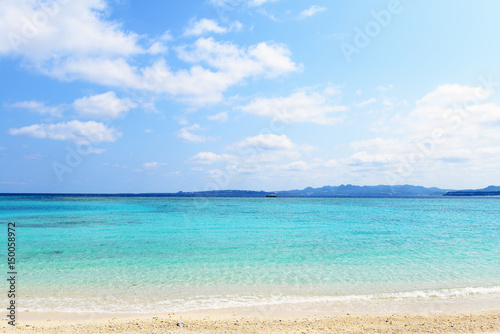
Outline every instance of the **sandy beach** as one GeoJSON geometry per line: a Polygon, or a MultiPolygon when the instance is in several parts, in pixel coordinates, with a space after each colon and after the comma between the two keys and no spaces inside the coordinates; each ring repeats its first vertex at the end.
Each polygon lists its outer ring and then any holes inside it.
{"type": "Polygon", "coordinates": [[[44,313],[32,314],[23,313],[19,316],[23,319],[16,327],[8,326],[6,322],[2,323],[1,332],[6,333],[28,332],[33,333],[500,333],[500,311],[489,312],[469,313],[400,314],[335,314],[330,316],[274,317],[262,316],[258,317],[232,313],[219,312],[149,315],[120,315],[70,314],[44,313]]]}

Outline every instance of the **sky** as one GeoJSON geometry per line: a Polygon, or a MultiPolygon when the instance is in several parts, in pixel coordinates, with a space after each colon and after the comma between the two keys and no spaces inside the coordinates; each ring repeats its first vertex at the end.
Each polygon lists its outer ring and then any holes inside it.
{"type": "Polygon", "coordinates": [[[118,193],[165,192],[237,189],[274,191],[345,184],[366,185],[409,184],[450,189],[480,188],[500,184],[500,45],[498,41],[500,2],[491,0],[467,1],[395,0],[373,1],[209,0],[164,1],[142,0],[0,0],[0,193],[52,192],[57,193],[118,193]]]}

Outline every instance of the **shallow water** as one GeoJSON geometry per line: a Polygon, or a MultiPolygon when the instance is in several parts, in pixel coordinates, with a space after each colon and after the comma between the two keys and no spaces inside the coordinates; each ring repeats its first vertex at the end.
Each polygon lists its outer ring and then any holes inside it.
{"type": "Polygon", "coordinates": [[[0,196],[0,221],[6,228],[7,222],[16,221],[19,303],[21,310],[39,311],[164,312],[210,308],[275,304],[295,302],[326,302],[348,300],[411,298],[452,298],[471,295],[500,295],[500,198],[368,199],[346,198],[209,198],[123,197],[98,197],[0,196]]]}

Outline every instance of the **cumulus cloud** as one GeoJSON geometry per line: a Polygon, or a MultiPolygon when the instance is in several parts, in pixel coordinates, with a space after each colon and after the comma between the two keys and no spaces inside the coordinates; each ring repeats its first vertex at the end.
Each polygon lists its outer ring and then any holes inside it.
{"type": "Polygon", "coordinates": [[[54,140],[64,140],[71,141],[77,144],[84,144],[102,142],[113,142],[122,134],[113,128],[109,128],[104,124],[93,121],[83,122],[75,120],[73,121],[51,124],[36,124],[20,128],[12,128],[7,131],[11,135],[22,135],[37,138],[46,138],[54,140]]]}
{"type": "Polygon", "coordinates": [[[257,98],[247,105],[239,107],[240,110],[256,115],[270,117],[286,123],[295,123],[308,122],[320,124],[335,124],[341,119],[332,115],[337,112],[347,110],[346,106],[333,105],[327,102],[328,96],[323,93],[315,92],[308,92],[303,90],[295,93],[287,97],[269,98],[257,98]]]}
{"type": "MultiPolygon", "coordinates": [[[[36,70],[45,75],[65,81],[83,80],[102,85],[130,89],[137,89],[157,93],[165,93],[178,100],[193,105],[213,104],[222,100],[224,92],[231,86],[239,83],[248,78],[265,77],[273,77],[301,69],[290,58],[290,52],[286,47],[272,43],[260,43],[244,48],[231,43],[219,43],[211,39],[201,38],[193,44],[177,48],[179,57],[188,64],[180,64],[174,69],[169,66],[164,58],[156,56],[166,50],[163,38],[151,39],[126,30],[118,23],[108,19],[107,12],[107,2],[103,0],[85,0],[74,2],[68,2],[62,5],[54,1],[53,15],[47,13],[45,6],[29,0],[0,1],[0,55],[14,55],[22,58],[24,65],[36,70]],[[35,19],[42,16],[48,18],[41,23],[35,19]]],[[[221,33],[225,30],[241,29],[241,23],[235,22],[227,28],[220,27],[215,21],[204,19],[193,23],[188,33],[194,35],[208,32],[221,33]]],[[[172,37],[167,33],[167,41],[172,37]]]]}
{"type": "Polygon", "coordinates": [[[140,36],[134,33],[124,33],[119,23],[106,20],[107,1],[101,0],[85,0],[61,4],[56,1],[41,4],[30,0],[13,1],[0,1],[0,50],[0,54],[9,54],[20,55],[36,64],[55,57],[60,60],[67,56],[90,55],[125,56],[146,52],[140,45],[140,36]]]}
{"type": "Polygon", "coordinates": [[[355,167],[374,167],[380,175],[390,175],[388,179],[401,183],[415,182],[425,174],[426,179],[441,182],[445,179],[459,178],[462,173],[478,178],[478,171],[488,169],[492,170],[500,166],[500,162],[497,157],[500,134],[497,127],[500,122],[500,105],[483,101],[492,93],[481,87],[465,86],[448,84],[440,86],[416,101],[412,108],[405,116],[399,115],[387,124],[385,131],[386,138],[380,137],[351,143],[351,148],[357,151],[349,157],[339,162],[355,167]]]}
{"type": "Polygon", "coordinates": [[[217,42],[211,38],[200,38],[193,45],[176,48],[179,58],[185,62],[194,64],[189,70],[173,71],[164,60],[160,60],[142,71],[145,77],[150,74],[150,83],[144,88],[160,93],[165,92],[182,101],[196,105],[211,104],[221,101],[224,93],[229,87],[251,77],[274,77],[300,69],[290,58],[290,51],[283,46],[265,43],[260,43],[245,49],[231,43],[223,43],[217,42]],[[208,68],[203,67],[202,64],[206,64],[208,68]]]}
{"type": "Polygon", "coordinates": [[[82,116],[102,118],[117,118],[122,116],[129,110],[137,106],[136,103],[129,99],[119,99],[114,92],[111,91],[103,94],[84,97],[74,101],[73,106],[76,111],[82,116]]]}

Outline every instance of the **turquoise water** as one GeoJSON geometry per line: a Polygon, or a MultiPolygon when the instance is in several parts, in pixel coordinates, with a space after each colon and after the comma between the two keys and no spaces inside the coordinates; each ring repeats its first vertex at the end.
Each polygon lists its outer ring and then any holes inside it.
{"type": "Polygon", "coordinates": [[[22,309],[33,311],[168,312],[172,311],[287,302],[355,298],[394,298],[400,296],[426,297],[500,293],[500,198],[372,199],[240,198],[92,197],[5,197],[0,197],[0,221],[6,230],[7,222],[15,221],[17,227],[19,304],[22,309]]]}

